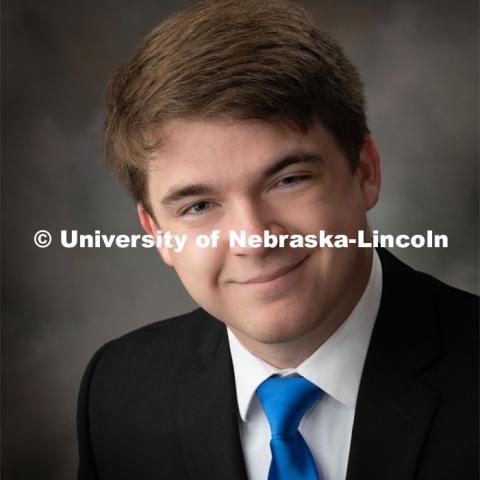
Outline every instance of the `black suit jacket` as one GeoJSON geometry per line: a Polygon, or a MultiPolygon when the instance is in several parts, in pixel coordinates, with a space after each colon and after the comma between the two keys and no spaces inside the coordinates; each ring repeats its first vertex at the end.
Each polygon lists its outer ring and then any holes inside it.
{"type": "MultiPolygon", "coordinates": [[[[238,429],[238,417],[233,370],[225,326],[200,308],[191,313],[147,326],[107,344],[96,353],[86,371],[81,387],[78,410],[78,429],[80,456],[79,479],[86,480],[204,480],[247,480],[238,429]]],[[[427,275],[412,270],[387,252],[379,249],[383,272],[383,289],[380,308],[367,355],[358,396],[346,480],[473,480],[478,478],[478,344],[477,297],[447,286],[427,275]]]]}

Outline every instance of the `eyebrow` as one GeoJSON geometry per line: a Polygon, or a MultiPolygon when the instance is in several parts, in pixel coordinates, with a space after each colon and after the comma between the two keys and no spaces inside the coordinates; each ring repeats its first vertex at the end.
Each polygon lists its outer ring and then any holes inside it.
{"type": "Polygon", "coordinates": [[[306,152],[299,152],[297,153],[289,154],[283,157],[278,160],[271,166],[266,169],[261,175],[264,178],[274,175],[288,166],[298,163],[324,163],[322,158],[318,154],[314,153],[306,152]]]}
{"type": "MultiPolygon", "coordinates": [[[[169,189],[160,201],[161,204],[167,206],[177,202],[187,197],[203,195],[213,195],[219,192],[217,190],[212,184],[199,183],[197,184],[191,184],[180,186],[175,186],[169,189]]],[[[267,178],[279,172],[288,166],[298,163],[324,163],[323,159],[317,153],[303,152],[298,152],[296,153],[289,154],[279,159],[259,174],[260,178],[267,178]]]]}

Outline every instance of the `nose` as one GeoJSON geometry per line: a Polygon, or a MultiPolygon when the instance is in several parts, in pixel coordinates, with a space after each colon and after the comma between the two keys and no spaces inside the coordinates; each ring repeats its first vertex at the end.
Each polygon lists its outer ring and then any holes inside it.
{"type": "Polygon", "coordinates": [[[278,235],[286,232],[280,221],[274,218],[273,212],[268,208],[263,205],[251,202],[235,205],[230,214],[229,222],[229,230],[226,235],[229,239],[231,235],[230,232],[236,232],[235,238],[247,240],[243,246],[239,241],[229,246],[232,254],[240,256],[263,256],[275,249],[268,247],[263,244],[264,231],[267,230],[273,235],[278,235]],[[252,246],[247,242],[252,235],[260,236],[262,244],[257,247],[252,246]]]}

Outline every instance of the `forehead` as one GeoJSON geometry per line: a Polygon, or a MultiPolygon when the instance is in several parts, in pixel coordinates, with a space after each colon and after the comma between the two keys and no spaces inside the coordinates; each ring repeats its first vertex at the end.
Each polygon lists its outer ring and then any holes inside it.
{"type": "Polygon", "coordinates": [[[197,175],[206,174],[213,170],[216,176],[231,175],[253,174],[279,158],[298,153],[314,153],[327,157],[335,151],[335,142],[330,132],[317,121],[306,133],[286,124],[275,124],[258,120],[243,121],[238,120],[202,119],[174,119],[163,125],[160,133],[161,147],[151,158],[148,169],[149,177],[161,177],[165,180],[171,175],[179,176],[193,173],[197,175]]]}

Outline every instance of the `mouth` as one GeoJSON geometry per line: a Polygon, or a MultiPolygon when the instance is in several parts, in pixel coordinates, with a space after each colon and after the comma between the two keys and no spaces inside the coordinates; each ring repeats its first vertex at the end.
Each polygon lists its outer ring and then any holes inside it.
{"type": "Polygon", "coordinates": [[[278,279],[286,278],[305,262],[306,258],[308,258],[308,254],[300,261],[292,265],[286,266],[276,270],[270,273],[256,276],[246,281],[242,282],[236,282],[242,285],[257,285],[266,284],[274,281],[278,279]]]}

